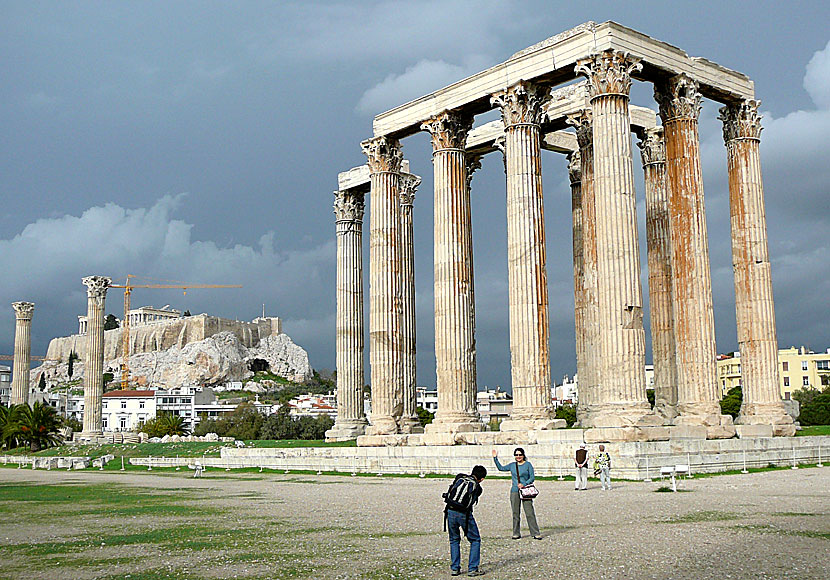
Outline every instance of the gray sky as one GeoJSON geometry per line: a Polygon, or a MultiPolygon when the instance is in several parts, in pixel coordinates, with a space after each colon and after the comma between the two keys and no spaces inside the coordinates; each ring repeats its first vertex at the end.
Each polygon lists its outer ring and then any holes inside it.
{"type": "MultiPolygon", "coordinates": [[[[165,305],[239,319],[254,319],[266,303],[267,314],[283,317],[285,330],[308,351],[314,367],[334,367],[335,251],[332,199],[337,173],[365,162],[358,143],[370,135],[373,115],[505,60],[514,52],[585,21],[613,20],[752,77],[765,114],[762,150],[779,344],[830,348],[828,250],[830,173],[830,9],[825,2],[755,2],[751,8],[724,2],[575,3],[443,0],[432,2],[5,2],[0,13],[0,165],[3,211],[0,215],[0,353],[12,354],[14,334],[13,300],[35,301],[32,354],[44,354],[50,338],[73,333],[87,305],[81,276],[100,273],[122,280],[128,272],[157,280],[244,285],[240,290],[134,291],[133,305],[165,305]]],[[[501,159],[490,155],[473,180],[479,386],[509,385],[504,182],[501,159]]],[[[550,286],[552,371],[555,381],[575,371],[569,189],[564,158],[545,151],[543,158],[550,286]]],[[[715,103],[706,104],[700,124],[718,347],[721,352],[736,350],[725,155],[715,103]]],[[[434,385],[432,302],[432,175],[429,140],[421,133],[404,141],[404,154],[424,179],[415,203],[419,384],[434,385]]],[[[634,104],[654,107],[650,86],[638,84],[631,93],[634,104]]],[[[121,294],[113,289],[106,310],[121,316],[121,294]]]]}

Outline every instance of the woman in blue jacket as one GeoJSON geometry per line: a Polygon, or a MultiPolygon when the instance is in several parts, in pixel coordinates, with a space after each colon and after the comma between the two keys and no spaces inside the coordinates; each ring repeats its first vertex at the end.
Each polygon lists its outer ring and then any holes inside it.
{"type": "Polygon", "coordinates": [[[522,448],[515,448],[514,453],[515,461],[503,466],[499,461],[497,449],[493,449],[492,453],[496,467],[500,471],[511,472],[512,486],[510,492],[510,499],[513,521],[513,530],[512,539],[521,539],[520,526],[521,520],[520,505],[524,506],[525,515],[530,532],[534,539],[542,539],[535,515],[533,500],[520,500],[519,489],[534,483],[535,479],[533,466],[527,459],[522,448]]]}

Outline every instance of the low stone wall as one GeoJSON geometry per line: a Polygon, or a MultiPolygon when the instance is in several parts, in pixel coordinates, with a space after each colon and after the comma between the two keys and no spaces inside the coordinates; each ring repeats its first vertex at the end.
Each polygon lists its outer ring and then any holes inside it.
{"type": "MultiPolygon", "coordinates": [[[[11,456],[5,455],[0,458],[0,462],[4,465],[17,465],[19,469],[24,467],[34,469],[84,469],[90,466],[92,460],[88,457],[60,456],[50,457],[28,456],[11,456]]],[[[101,458],[94,460],[100,462],[101,458]]],[[[113,456],[105,456],[110,458],[113,456]]]]}
{"type": "MultiPolygon", "coordinates": [[[[752,468],[819,463],[819,457],[830,465],[830,436],[789,438],[781,437],[710,440],[695,440],[685,439],[669,441],[606,443],[606,450],[611,454],[614,476],[621,478],[638,480],[657,477],[664,466],[689,465],[692,473],[710,473],[739,469],[752,468]]],[[[482,464],[492,471],[491,446],[483,445],[458,446],[277,448],[223,448],[219,459],[207,459],[205,465],[224,468],[254,468],[396,474],[454,474],[470,470],[475,464],[482,464]]],[[[538,476],[555,476],[573,474],[573,453],[579,443],[564,441],[523,446],[538,476]]],[[[512,445],[498,445],[499,456],[505,463],[512,460],[512,445]]],[[[589,445],[589,453],[592,457],[597,451],[597,445],[589,445]]]]}

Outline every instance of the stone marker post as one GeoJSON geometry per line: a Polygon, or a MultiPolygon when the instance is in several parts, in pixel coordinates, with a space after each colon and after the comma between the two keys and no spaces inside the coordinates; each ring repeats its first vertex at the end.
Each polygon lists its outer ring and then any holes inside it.
{"type": "Polygon", "coordinates": [[[655,85],[655,94],[664,128],[669,195],[671,255],[674,282],[673,289],[673,308],[677,357],[678,407],[679,416],[674,419],[674,424],[694,428],[704,427],[708,438],[732,437],[736,433],[730,417],[721,415],[717,383],[716,350],[712,291],[698,131],[698,119],[701,107],[701,98],[697,82],[684,73],[669,78],[655,85]]]}
{"type": "Polygon", "coordinates": [[[13,372],[9,405],[27,404],[29,399],[29,382],[31,363],[31,324],[34,306],[33,302],[16,302],[12,303],[15,313],[15,335],[13,359],[13,372]]]}
{"type": "Polygon", "coordinates": [[[645,183],[648,280],[653,361],[654,370],[655,412],[669,422],[677,415],[677,375],[673,309],[673,280],[671,262],[670,223],[665,162],[665,145],[662,126],[644,130],[638,145],[641,150],[645,183]]]}
{"type": "Polygon", "coordinates": [[[87,340],[84,374],[84,402],[83,431],[81,436],[100,436],[102,432],[102,405],[103,383],[104,341],[104,319],[106,294],[111,282],[111,278],[102,276],[90,276],[83,278],[83,283],[87,286],[88,302],[87,321],[88,325],[87,340]]]}
{"type": "Polygon", "coordinates": [[[744,425],[772,425],[775,435],[791,436],[795,434],[792,418],[787,414],[781,401],[778,372],[778,354],[770,264],[767,241],[763,185],[760,161],[760,147],[761,117],[758,113],[759,100],[747,100],[720,109],[728,160],[733,263],[736,304],[737,334],[740,352],[743,399],[740,415],[737,422],[744,425]]]}
{"type": "Polygon", "coordinates": [[[334,209],[336,220],[337,250],[337,311],[336,344],[337,394],[337,417],[334,425],[325,435],[327,441],[339,441],[353,439],[363,434],[367,424],[363,402],[364,368],[364,327],[362,241],[362,225],[364,213],[364,194],[347,191],[335,191],[334,209]]]}
{"type": "Polygon", "coordinates": [[[597,263],[600,381],[586,427],[611,427],[646,426],[656,424],[646,397],[644,368],[645,360],[645,339],[642,315],[642,291],[640,281],[640,264],[630,131],[629,96],[632,72],[641,68],[638,60],[618,51],[608,50],[577,61],[576,72],[587,77],[593,121],[594,175],[597,263]]]}
{"type": "Polygon", "coordinates": [[[422,129],[428,131],[432,137],[434,180],[434,279],[435,345],[438,399],[438,407],[434,420],[425,429],[428,435],[481,430],[476,404],[477,383],[476,375],[475,311],[473,277],[473,258],[470,197],[467,185],[467,167],[464,147],[467,135],[472,125],[472,117],[453,111],[445,111],[422,124],[422,129]]]}
{"type": "Polygon", "coordinates": [[[549,315],[544,212],[541,165],[541,125],[544,102],[549,94],[549,88],[525,81],[521,81],[507,89],[493,95],[490,101],[500,108],[505,129],[504,155],[506,164],[509,309],[513,406],[510,419],[503,421],[499,429],[505,431],[552,428],[552,419],[549,338],[549,315]]]}

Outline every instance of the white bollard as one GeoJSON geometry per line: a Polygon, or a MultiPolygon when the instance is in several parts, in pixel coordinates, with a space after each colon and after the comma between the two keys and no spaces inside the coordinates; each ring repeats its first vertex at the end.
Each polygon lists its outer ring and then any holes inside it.
{"type": "Polygon", "coordinates": [[[152,457],[150,456],[148,459],[148,471],[151,471],[152,469],[152,464],[151,466],[152,461],[152,457]]]}
{"type": "Polygon", "coordinates": [[[693,478],[691,466],[690,453],[687,453],[687,459],[688,469],[687,478],[693,478]]]}
{"type": "Polygon", "coordinates": [[[673,492],[677,492],[677,488],[675,474],[674,470],[672,470],[671,476],[672,490],[673,492]]]}
{"type": "Polygon", "coordinates": [[[748,473],[747,467],[746,464],[746,451],[744,448],[743,453],[743,468],[741,472],[741,473],[745,474],[748,473]]]}
{"type": "Polygon", "coordinates": [[[793,464],[791,468],[792,470],[798,469],[798,466],[796,460],[796,451],[794,446],[793,449],[793,457],[792,462],[793,464]]]}
{"type": "Polygon", "coordinates": [[[818,448],[818,462],[816,465],[816,467],[823,467],[821,456],[821,445],[819,445],[818,448]]]}
{"type": "Polygon", "coordinates": [[[649,467],[649,459],[647,455],[646,458],[646,476],[644,480],[642,481],[647,482],[652,482],[652,479],[650,478],[649,467]]]}

